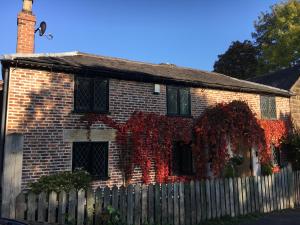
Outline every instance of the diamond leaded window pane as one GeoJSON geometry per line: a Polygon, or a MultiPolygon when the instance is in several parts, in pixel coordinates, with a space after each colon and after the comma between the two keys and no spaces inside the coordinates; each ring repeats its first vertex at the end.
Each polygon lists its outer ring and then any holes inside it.
{"type": "Polygon", "coordinates": [[[108,80],[98,79],[100,78],[82,77],[77,77],[76,81],[75,92],[75,110],[81,112],[107,112],[108,110],[108,80]]]}
{"type": "Polygon", "coordinates": [[[168,87],[167,92],[167,106],[168,114],[178,114],[178,104],[177,89],[172,87],[168,87]]]}
{"type": "Polygon", "coordinates": [[[107,110],[107,97],[108,99],[107,92],[108,94],[107,87],[107,80],[95,80],[94,85],[94,110],[97,111],[103,112],[107,110]]]}
{"type": "Polygon", "coordinates": [[[92,170],[92,174],[96,174],[100,177],[107,177],[108,151],[107,152],[108,148],[107,143],[97,143],[93,144],[93,157],[92,170]]]}
{"type": "Polygon", "coordinates": [[[89,144],[83,143],[74,143],[73,150],[73,170],[81,168],[81,169],[88,170],[89,164],[90,147],[89,144]]]}
{"type": "Polygon", "coordinates": [[[276,119],[276,104],[275,97],[271,96],[261,96],[260,99],[261,113],[261,117],[264,119],[276,119]]]}
{"type": "Polygon", "coordinates": [[[89,111],[91,107],[91,100],[92,96],[91,87],[91,79],[87,78],[78,78],[76,81],[76,100],[75,105],[77,110],[82,111],[89,111]]]}
{"type": "Polygon", "coordinates": [[[189,94],[189,90],[187,89],[179,89],[179,94],[180,98],[179,96],[180,106],[180,114],[183,115],[189,115],[190,113],[190,107],[189,103],[190,105],[189,94]]]}
{"type": "Polygon", "coordinates": [[[77,142],[73,144],[73,170],[80,168],[85,170],[91,174],[94,178],[104,178],[108,176],[108,143],[106,142],[77,142]]]}
{"type": "Polygon", "coordinates": [[[188,88],[169,86],[168,85],[167,92],[167,113],[170,115],[190,115],[191,111],[190,106],[191,108],[190,101],[190,92],[188,88]]]}

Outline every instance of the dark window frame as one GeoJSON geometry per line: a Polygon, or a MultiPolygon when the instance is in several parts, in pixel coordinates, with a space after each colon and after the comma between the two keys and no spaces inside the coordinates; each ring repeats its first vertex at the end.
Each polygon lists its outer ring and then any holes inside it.
{"type": "Polygon", "coordinates": [[[261,95],[260,96],[260,107],[261,117],[262,119],[275,120],[277,119],[277,113],[276,102],[276,98],[275,96],[261,95]],[[269,102],[266,110],[264,110],[263,102],[265,101],[269,102]],[[272,107],[271,104],[274,103],[274,112],[273,112],[269,109],[272,107]]]}
{"type": "Polygon", "coordinates": [[[73,142],[72,151],[72,171],[73,171],[77,168],[75,164],[74,155],[74,150],[77,144],[84,144],[88,145],[89,150],[88,153],[89,154],[88,159],[88,163],[89,167],[87,168],[82,168],[84,169],[88,172],[89,172],[92,177],[93,180],[107,180],[110,178],[109,175],[109,142],[73,142]],[[104,156],[105,164],[105,170],[103,175],[101,174],[95,175],[97,174],[92,174],[93,168],[93,164],[92,160],[96,158],[92,157],[95,155],[93,153],[94,149],[94,145],[98,145],[96,144],[101,144],[105,145],[105,158],[104,156]]]}
{"type": "Polygon", "coordinates": [[[87,76],[75,75],[74,84],[74,99],[73,108],[75,113],[91,113],[108,114],[109,112],[109,79],[104,78],[95,76],[87,76]],[[80,79],[85,79],[90,80],[93,86],[89,88],[91,88],[91,96],[90,103],[89,101],[90,106],[88,110],[83,110],[78,108],[77,103],[78,95],[77,93],[78,89],[77,85],[80,79]],[[105,110],[95,110],[94,95],[95,97],[95,81],[106,81],[106,88],[105,92],[106,96],[106,105],[105,110]]]}
{"type": "Polygon", "coordinates": [[[188,87],[180,86],[176,86],[168,85],[166,89],[166,97],[167,111],[167,115],[170,116],[176,116],[187,117],[191,117],[191,99],[190,88],[188,87]],[[169,99],[168,95],[169,93],[169,89],[176,89],[177,93],[177,112],[175,113],[170,113],[169,110],[169,99]],[[181,104],[180,95],[180,90],[183,89],[188,90],[188,113],[186,114],[182,114],[180,111],[180,102],[181,104]]]}

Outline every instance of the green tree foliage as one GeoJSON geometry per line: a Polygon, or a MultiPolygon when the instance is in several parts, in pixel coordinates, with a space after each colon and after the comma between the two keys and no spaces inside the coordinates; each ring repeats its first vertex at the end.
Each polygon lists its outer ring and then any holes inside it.
{"type": "Polygon", "coordinates": [[[224,54],[218,55],[218,59],[214,65],[214,72],[222,73],[223,74],[238,78],[245,79],[255,76],[258,64],[257,55],[257,50],[248,39],[243,42],[237,41],[233,42],[228,49],[224,54]]]}
{"type": "Polygon", "coordinates": [[[292,66],[299,63],[300,55],[300,0],[289,0],[284,2],[271,6],[271,12],[266,12],[261,14],[255,24],[255,32],[251,35],[255,40],[255,44],[259,50],[259,68],[258,73],[265,73],[292,66]]]}

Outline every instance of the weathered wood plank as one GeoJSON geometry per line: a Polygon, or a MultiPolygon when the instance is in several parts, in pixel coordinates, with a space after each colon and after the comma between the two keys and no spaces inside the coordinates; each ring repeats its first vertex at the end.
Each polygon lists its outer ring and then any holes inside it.
{"type": "Polygon", "coordinates": [[[254,196],[255,208],[255,212],[259,212],[259,189],[258,178],[259,177],[255,176],[253,182],[254,196]]]}
{"type": "Polygon", "coordinates": [[[149,195],[148,202],[148,220],[150,224],[153,224],[155,220],[153,219],[155,218],[154,213],[155,212],[154,203],[155,202],[154,199],[155,197],[154,192],[154,188],[152,184],[151,183],[148,187],[148,197],[149,195]]]}
{"type": "Polygon", "coordinates": [[[237,178],[237,182],[238,192],[236,192],[240,195],[238,196],[239,198],[239,215],[244,215],[243,206],[243,196],[242,192],[243,194],[242,187],[241,178],[237,178]]]}
{"type": "Polygon", "coordinates": [[[88,190],[87,188],[86,196],[87,194],[86,205],[87,221],[86,220],[87,225],[93,225],[94,223],[94,217],[93,219],[94,215],[94,211],[95,199],[95,193],[90,187],[88,190]]]}
{"type": "Polygon", "coordinates": [[[112,193],[112,206],[114,209],[118,209],[119,202],[119,198],[118,187],[114,185],[112,188],[111,195],[112,193]]]}
{"type": "Polygon", "coordinates": [[[266,189],[266,178],[267,177],[263,176],[261,182],[262,180],[262,192],[263,208],[263,212],[267,213],[265,212],[269,211],[267,209],[267,204],[266,189]]]}
{"type": "Polygon", "coordinates": [[[244,177],[241,178],[242,195],[243,211],[243,215],[246,215],[248,213],[247,206],[247,202],[246,187],[246,178],[244,177]]]}
{"type": "Polygon", "coordinates": [[[179,203],[179,183],[174,183],[173,189],[174,197],[174,225],[179,225],[180,221],[179,203]]]}
{"type": "Polygon", "coordinates": [[[206,195],[206,185],[204,180],[202,180],[200,181],[200,185],[201,201],[201,221],[205,221],[207,217],[207,212],[206,195]]]}
{"type": "Polygon", "coordinates": [[[68,205],[69,203],[68,214],[68,222],[71,224],[75,224],[76,220],[74,219],[76,219],[75,215],[76,215],[77,197],[77,194],[75,190],[71,190],[69,193],[69,198],[68,205]]]}
{"type": "Polygon", "coordinates": [[[210,182],[210,190],[211,202],[211,206],[212,218],[215,219],[216,217],[216,192],[215,183],[215,179],[211,179],[210,182]]]}
{"type": "Polygon", "coordinates": [[[229,205],[229,209],[228,211],[230,216],[233,217],[238,213],[236,211],[235,213],[234,202],[235,202],[234,195],[234,182],[233,184],[234,180],[231,178],[230,178],[226,181],[228,182],[228,186],[229,198],[228,197],[229,205]]]}
{"type": "Polygon", "coordinates": [[[136,186],[135,184],[134,190],[135,194],[134,195],[134,224],[136,225],[140,225],[141,217],[141,187],[138,183],[136,186]]]}
{"type": "Polygon", "coordinates": [[[196,212],[196,222],[198,225],[201,221],[201,194],[200,185],[200,181],[197,180],[195,183],[195,190],[196,212]]]}
{"type": "Polygon", "coordinates": [[[133,193],[134,189],[132,184],[128,185],[127,190],[127,224],[133,224],[134,220],[133,216],[134,210],[134,197],[133,193]]]}
{"type": "Polygon", "coordinates": [[[225,181],[224,179],[220,179],[220,195],[221,211],[221,215],[222,217],[226,215],[226,203],[225,188],[225,181]]]}
{"type": "Polygon", "coordinates": [[[168,199],[167,197],[168,209],[168,224],[174,224],[174,201],[173,197],[175,198],[174,194],[173,193],[173,187],[172,183],[168,183],[167,188],[167,193],[168,199]]]}
{"type": "Polygon", "coordinates": [[[210,180],[207,179],[205,182],[206,188],[206,206],[207,212],[206,216],[207,215],[206,217],[208,221],[209,220],[212,218],[211,203],[210,187],[210,180]]]}
{"type": "Polygon", "coordinates": [[[79,190],[78,193],[78,197],[77,214],[77,225],[83,225],[84,223],[84,217],[85,201],[85,191],[83,190],[79,190]]]}
{"type": "Polygon", "coordinates": [[[191,223],[191,197],[190,199],[191,193],[191,188],[189,183],[185,183],[184,188],[184,192],[185,208],[185,223],[186,225],[190,225],[191,223]]]}
{"type": "Polygon", "coordinates": [[[270,195],[271,197],[272,211],[276,210],[276,199],[275,186],[274,175],[273,173],[270,177],[270,185],[271,193],[270,195]]]}
{"type": "Polygon", "coordinates": [[[47,196],[45,192],[43,192],[38,195],[38,222],[46,222],[46,213],[47,205],[46,198],[47,196]]]}
{"type": "Polygon", "coordinates": [[[160,184],[156,183],[158,184],[155,184],[155,223],[159,225],[161,224],[161,209],[162,211],[161,206],[161,193],[160,184]]]}
{"type": "Polygon", "coordinates": [[[103,206],[105,210],[108,206],[111,206],[111,190],[107,185],[104,189],[104,199],[103,206]]]}
{"type": "Polygon", "coordinates": [[[121,186],[119,192],[120,190],[120,204],[119,209],[121,220],[124,224],[126,222],[127,210],[127,192],[125,187],[123,186],[121,186]]]}
{"type": "Polygon", "coordinates": [[[251,213],[254,213],[255,211],[255,199],[254,184],[254,178],[253,176],[249,178],[250,194],[250,201],[251,209],[251,213]]]}
{"type": "Polygon", "coordinates": [[[220,179],[216,179],[215,181],[215,185],[216,199],[216,217],[219,218],[221,217],[221,207],[220,192],[220,179]]]}
{"type": "Polygon", "coordinates": [[[141,198],[142,204],[141,202],[142,206],[142,212],[141,210],[142,215],[141,216],[142,224],[146,224],[147,220],[148,220],[147,215],[148,209],[147,205],[148,197],[148,190],[147,185],[143,184],[145,185],[142,185],[142,191],[141,196],[142,194],[141,198]]]}
{"type": "Polygon", "coordinates": [[[246,194],[246,201],[247,209],[247,213],[251,213],[251,201],[250,188],[250,184],[249,177],[247,177],[245,178],[246,194]]]}
{"type": "Polygon", "coordinates": [[[30,192],[29,191],[28,198],[28,203],[27,220],[30,221],[35,221],[35,215],[37,207],[37,201],[36,203],[37,197],[34,193],[30,192]]]}
{"type": "Polygon", "coordinates": [[[278,186],[279,190],[280,202],[280,206],[281,210],[284,209],[284,204],[283,197],[284,199],[283,192],[283,188],[282,177],[282,173],[279,173],[278,176],[278,186]]]}
{"type": "Polygon", "coordinates": [[[61,191],[59,194],[59,198],[58,215],[58,223],[63,225],[64,223],[65,225],[66,220],[66,216],[67,200],[67,195],[65,191],[61,191]]]}
{"type": "Polygon", "coordinates": [[[55,223],[56,221],[56,217],[57,201],[57,193],[55,192],[51,192],[49,195],[49,202],[48,215],[48,219],[49,223],[55,223]]]}
{"type": "Polygon", "coordinates": [[[239,204],[239,200],[238,179],[236,178],[231,179],[233,180],[233,195],[234,207],[234,211],[236,216],[241,215],[240,210],[239,212],[240,207],[239,204]]]}
{"type": "Polygon", "coordinates": [[[180,213],[179,211],[180,217],[180,223],[181,225],[185,225],[185,201],[184,194],[185,190],[184,183],[181,182],[179,185],[179,205],[180,213]]]}
{"type": "Polygon", "coordinates": [[[294,180],[292,168],[289,166],[288,165],[287,172],[288,178],[288,182],[289,198],[289,206],[290,208],[294,208],[294,190],[295,192],[294,180]]]}
{"type": "Polygon", "coordinates": [[[191,213],[191,224],[196,224],[196,216],[197,218],[196,212],[197,214],[196,206],[196,202],[195,187],[195,183],[196,182],[192,181],[190,183],[190,200],[191,206],[190,204],[191,210],[190,209],[191,213]]]}
{"type": "MultiPolygon", "coordinates": [[[[100,225],[101,223],[101,215],[103,207],[103,189],[99,188],[97,188],[95,192],[95,225],[100,225]]],[[[119,211],[121,212],[121,218],[123,218],[124,214],[123,215],[123,210],[119,211]]],[[[127,209],[125,205],[124,209],[127,209]]]]}
{"type": "Polygon", "coordinates": [[[162,213],[162,224],[167,224],[168,215],[167,208],[167,188],[166,184],[162,184],[161,187],[161,197],[162,213]]]}
{"type": "Polygon", "coordinates": [[[27,210],[27,206],[25,200],[26,202],[25,198],[25,194],[23,192],[19,194],[16,199],[16,213],[15,211],[16,219],[19,220],[24,220],[25,218],[25,211],[27,210]]]}

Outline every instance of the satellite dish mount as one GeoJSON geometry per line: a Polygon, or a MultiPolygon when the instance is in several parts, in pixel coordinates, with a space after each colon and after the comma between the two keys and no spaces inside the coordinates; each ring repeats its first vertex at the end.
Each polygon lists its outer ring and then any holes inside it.
{"type": "Polygon", "coordinates": [[[51,34],[45,34],[47,27],[47,25],[45,21],[43,21],[39,24],[41,25],[34,31],[36,32],[34,33],[39,32],[39,36],[43,37],[41,36],[43,36],[47,37],[47,39],[51,40],[53,39],[53,35],[51,34]]]}

